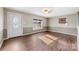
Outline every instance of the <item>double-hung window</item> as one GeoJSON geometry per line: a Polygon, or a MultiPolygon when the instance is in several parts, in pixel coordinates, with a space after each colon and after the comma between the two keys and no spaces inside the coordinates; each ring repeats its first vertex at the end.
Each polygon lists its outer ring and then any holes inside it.
{"type": "Polygon", "coordinates": [[[37,30],[42,29],[42,20],[37,19],[33,19],[33,30],[37,30]]]}

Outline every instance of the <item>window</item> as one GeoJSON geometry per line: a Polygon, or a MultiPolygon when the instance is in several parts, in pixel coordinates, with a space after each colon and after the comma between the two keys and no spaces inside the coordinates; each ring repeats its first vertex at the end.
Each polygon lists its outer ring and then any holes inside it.
{"type": "Polygon", "coordinates": [[[14,17],[13,20],[13,25],[14,23],[13,27],[16,28],[20,27],[18,26],[19,22],[19,21],[18,17],[14,17]]]}
{"type": "Polygon", "coordinates": [[[33,19],[33,30],[37,30],[42,29],[42,20],[37,19],[33,19]]]}

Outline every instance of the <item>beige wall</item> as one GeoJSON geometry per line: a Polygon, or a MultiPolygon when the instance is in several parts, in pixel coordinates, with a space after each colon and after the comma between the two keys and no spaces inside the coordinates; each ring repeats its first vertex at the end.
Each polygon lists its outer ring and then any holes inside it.
{"type": "Polygon", "coordinates": [[[43,20],[43,26],[47,26],[46,23],[46,18],[39,16],[35,15],[22,12],[13,10],[8,9],[4,8],[5,20],[4,25],[5,23],[4,28],[8,27],[6,26],[7,22],[6,24],[7,20],[7,15],[6,17],[7,13],[7,12],[11,12],[18,13],[22,15],[23,25],[23,27],[32,27],[33,23],[32,25],[32,20],[35,19],[39,19],[43,20]]]}
{"type": "Polygon", "coordinates": [[[3,8],[0,7],[0,47],[1,47],[3,40],[3,8]]]}
{"type": "Polygon", "coordinates": [[[77,27],[78,15],[76,14],[63,16],[50,18],[49,18],[47,23],[47,19],[43,17],[39,16],[38,16],[31,14],[26,13],[17,11],[4,8],[4,15],[5,13],[4,19],[5,17],[4,22],[4,35],[6,38],[7,32],[6,34],[7,28],[7,16],[6,18],[7,12],[9,12],[20,13],[22,16],[23,32],[25,34],[29,34],[38,32],[43,31],[47,31],[47,27],[46,29],[47,25],[49,29],[48,30],[50,31],[62,33],[73,35],[77,35],[77,27]],[[39,19],[43,20],[43,22],[42,26],[44,27],[43,30],[34,31],[32,30],[33,22],[32,24],[33,20],[32,22],[33,19],[39,19]],[[58,19],[61,17],[66,17],[67,19],[68,24],[67,25],[63,24],[59,24],[58,21],[58,19]]]}
{"type": "Polygon", "coordinates": [[[78,14],[78,33],[77,38],[77,42],[78,52],[79,50],[79,11],[78,14]]]}
{"type": "Polygon", "coordinates": [[[69,15],[57,17],[51,18],[49,20],[49,26],[51,29],[49,30],[56,32],[65,33],[66,34],[77,35],[77,28],[78,16],[77,14],[72,14],[74,15],[69,15]],[[58,19],[62,17],[65,17],[67,21],[67,25],[65,24],[60,24],[57,22],[60,20],[58,19]]]}
{"type": "Polygon", "coordinates": [[[46,31],[46,29],[45,29],[47,25],[46,22],[47,24],[47,19],[43,17],[35,15],[22,12],[8,9],[4,8],[4,15],[5,13],[4,19],[5,17],[4,22],[4,37],[8,37],[6,36],[7,34],[7,12],[9,12],[18,13],[22,15],[22,20],[23,30],[23,34],[28,34],[35,33],[41,31],[46,31]],[[32,29],[33,23],[33,19],[41,19],[43,21],[42,25],[44,28],[44,29],[37,31],[33,31],[32,29]]]}
{"type": "Polygon", "coordinates": [[[42,26],[47,26],[46,21],[46,19],[42,17],[36,16],[35,15],[23,14],[23,26],[26,27],[32,27],[33,25],[33,19],[41,19],[43,21],[42,26]]]}
{"type": "Polygon", "coordinates": [[[45,18],[38,16],[26,14],[23,14],[23,33],[26,34],[30,34],[39,32],[46,31],[47,23],[47,22],[46,18],[45,18]],[[42,23],[43,29],[39,30],[33,30],[33,19],[41,19],[42,21],[42,23]]]}
{"type": "Polygon", "coordinates": [[[68,27],[77,28],[78,15],[76,14],[71,15],[63,16],[51,18],[49,20],[49,26],[54,27],[68,27]],[[60,17],[61,18],[64,17],[66,18],[68,24],[67,25],[63,24],[59,24],[58,22],[60,17]]]}

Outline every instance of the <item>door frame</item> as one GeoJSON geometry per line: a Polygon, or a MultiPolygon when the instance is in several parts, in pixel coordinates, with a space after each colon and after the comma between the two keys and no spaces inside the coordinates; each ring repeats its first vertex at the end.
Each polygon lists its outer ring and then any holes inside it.
{"type": "MultiPolygon", "coordinates": [[[[13,37],[9,37],[9,35],[8,24],[9,20],[8,19],[9,18],[8,14],[13,14],[20,15],[21,17],[21,24],[22,30],[21,28],[22,32],[21,35],[18,35],[21,36],[23,35],[23,30],[22,19],[24,18],[22,18],[22,14],[13,12],[7,12],[7,34],[7,38],[13,38],[13,37]]],[[[14,36],[14,37],[18,37],[19,36],[14,36]]]]}

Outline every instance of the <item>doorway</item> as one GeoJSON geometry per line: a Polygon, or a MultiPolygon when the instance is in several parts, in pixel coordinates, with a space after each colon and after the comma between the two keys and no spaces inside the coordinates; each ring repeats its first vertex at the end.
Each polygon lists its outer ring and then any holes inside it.
{"type": "Polygon", "coordinates": [[[18,13],[16,13],[8,12],[7,15],[7,34],[8,38],[19,36],[20,36],[24,33],[23,32],[22,19],[22,15],[18,13]]]}

